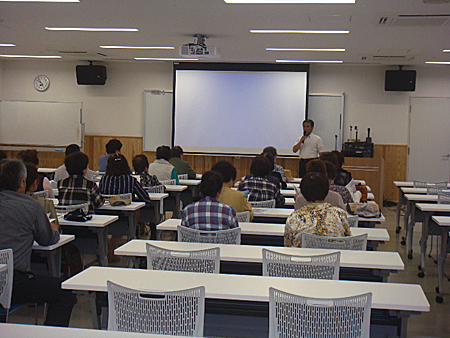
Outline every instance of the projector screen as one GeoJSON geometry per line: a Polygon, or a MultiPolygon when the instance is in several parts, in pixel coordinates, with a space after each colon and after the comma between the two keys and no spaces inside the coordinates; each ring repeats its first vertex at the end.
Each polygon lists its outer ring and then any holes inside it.
{"type": "Polygon", "coordinates": [[[308,74],[309,66],[302,65],[236,64],[188,64],[174,65],[174,97],[173,144],[182,146],[185,152],[196,153],[239,154],[259,154],[263,148],[270,145],[276,147],[280,155],[293,155],[292,148],[297,138],[302,135],[302,121],[306,118],[308,87],[308,74]],[[200,69],[191,69],[197,66],[200,69]]]}

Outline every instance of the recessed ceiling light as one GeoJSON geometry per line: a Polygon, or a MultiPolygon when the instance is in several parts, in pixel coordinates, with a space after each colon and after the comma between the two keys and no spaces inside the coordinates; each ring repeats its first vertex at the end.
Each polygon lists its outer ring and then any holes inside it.
{"type": "Polygon", "coordinates": [[[0,43],[0,47],[13,47],[17,46],[14,44],[4,43],[6,44],[0,43]]]}
{"type": "Polygon", "coordinates": [[[0,57],[9,58],[63,58],[60,56],[54,56],[36,55],[0,55],[0,57]]]}
{"type": "Polygon", "coordinates": [[[341,60],[276,60],[276,62],[281,63],[343,63],[343,61],[341,60]]]}
{"type": "Polygon", "coordinates": [[[250,30],[250,33],[269,34],[347,34],[350,32],[347,30],[280,30],[282,29],[270,30],[257,29],[253,30],[250,30]]]}
{"type": "Polygon", "coordinates": [[[345,52],[345,49],[337,49],[317,48],[266,48],[267,51],[290,51],[309,52],[345,52]]]}
{"type": "Polygon", "coordinates": [[[140,31],[136,28],[92,28],[72,27],[45,27],[46,30],[55,31],[73,31],[94,32],[137,32],[140,31]]]}
{"type": "Polygon", "coordinates": [[[152,61],[198,61],[198,59],[194,59],[176,58],[165,58],[147,57],[136,57],[133,59],[141,61],[149,60],[152,61]]]}
{"type": "Polygon", "coordinates": [[[175,49],[175,47],[169,46],[117,46],[103,45],[105,46],[100,46],[100,48],[109,49],[136,49],[151,50],[155,49],[168,50],[170,49],[171,50],[175,49]]]}
{"type": "Polygon", "coordinates": [[[81,2],[78,0],[0,0],[0,2],[47,2],[64,3],[68,3],[81,2]]]}
{"type": "Polygon", "coordinates": [[[227,3],[236,4],[354,4],[356,0],[223,0],[227,3]]]}
{"type": "Polygon", "coordinates": [[[450,61],[428,61],[424,63],[429,64],[447,65],[450,65],[450,61]]]}

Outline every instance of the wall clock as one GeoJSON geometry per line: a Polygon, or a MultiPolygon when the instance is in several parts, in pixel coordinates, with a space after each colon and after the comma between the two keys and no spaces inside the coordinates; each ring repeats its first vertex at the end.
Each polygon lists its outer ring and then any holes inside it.
{"type": "Polygon", "coordinates": [[[42,92],[46,91],[49,87],[50,83],[50,81],[48,77],[44,75],[40,75],[36,77],[34,81],[34,85],[35,89],[41,92],[42,92]]]}

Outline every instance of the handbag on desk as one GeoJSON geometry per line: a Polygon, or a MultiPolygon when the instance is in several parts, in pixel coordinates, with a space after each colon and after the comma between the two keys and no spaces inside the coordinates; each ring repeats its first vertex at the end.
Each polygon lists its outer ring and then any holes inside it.
{"type": "Polygon", "coordinates": [[[380,217],[380,210],[378,204],[374,202],[370,202],[368,203],[348,203],[347,205],[347,209],[350,214],[355,215],[366,218],[380,217]]]}
{"type": "Polygon", "coordinates": [[[92,215],[87,214],[84,210],[80,208],[72,211],[64,215],[64,219],[68,221],[83,222],[85,222],[92,219],[92,215]]]}

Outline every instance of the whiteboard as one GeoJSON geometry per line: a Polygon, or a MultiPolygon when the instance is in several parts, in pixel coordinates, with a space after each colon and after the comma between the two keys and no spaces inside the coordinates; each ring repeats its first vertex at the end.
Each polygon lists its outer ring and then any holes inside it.
{"type": "Polygon", "coordinates": [[[163,145],[171,146],[172,142],[172,115],[173,93],[172,91],[157,90],[152,90],[148,91],[144,91],[144,130],[143,147],[144,151],[155,151],[158,146],[163,145]]]}
{"type": "MultiPolygon", "coordinates": [[[[144,151],[154,151],[160,145],[172,145],[172,115],[173,95],[173,91],[155,90],[143,92],[145,96],[144,119],[144,151]]],[[[309,94],[308,117],[314,120],[315,124],[314,133],[320,136],[323,140],[325,151],[330,151],[335,149],[335,135],[338,135],[337,149],[341,150],[342,146],[343,132],[344,94],[309,94]]],[[[302,132],[300,125],[299,136],[302,132]]],[[[296,141],[292,140],[292,145],[296,141]]]]}
{"type": "Polygon", "coordinates": [[[0,144],[50,146],[64,147],[73,143],[82,146],[84,127],[82,117],[82,102],[56,102],[34,101],[0,101],[0,144]]]}
{"type": "Polygon", "coordinates": [[[309,94],[309,110],[308,117],[314,121],[315,125],[313,132],[321,137],[324,145],[324,151],[330,151],[335,150],[335,135],[337,135],[337,144],[336,149],[341,151],[343,140],[343,123],[344,101],[344,94],[309,94]]]}

